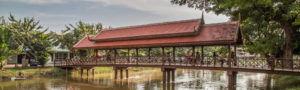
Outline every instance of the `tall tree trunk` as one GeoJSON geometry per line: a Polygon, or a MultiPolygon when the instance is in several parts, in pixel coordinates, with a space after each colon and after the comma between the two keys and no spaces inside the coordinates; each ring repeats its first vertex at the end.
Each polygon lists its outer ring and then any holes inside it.
{"type": "Polygon", "coordinates": [[[291,23],[285,22],[280,22],[282,28],[283,28],[285,35],[285,45],[283,59],[284,57],[283,63],[282,61],[283,67],[292,68],[293,66],[292,58],[293,56],[293,38],[295,38],[295,37],[291,23]]]}

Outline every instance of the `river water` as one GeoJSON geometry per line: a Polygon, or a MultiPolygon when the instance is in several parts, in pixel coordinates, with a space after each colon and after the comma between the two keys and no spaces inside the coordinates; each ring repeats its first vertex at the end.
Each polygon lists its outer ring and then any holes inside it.
{"type": "MultiPolygon", "coordinates": [[[[33,78],[25,80],[13,81],[4,81],[0,82],[0,90],[228,90],[228,77],[226,71],[221,71],[199,70],[191,70],[177,69],[175,73],[176,77],[175,82],[163,84],[162,79],[162,73],[159,69],[153,68],[155,69],[144,69],[146,70],[138,69],[131,69],[129,72],[129,79],[118,80],[114,80],[114,73],[109,71],[109,72],[97,72],[93,79],[91,74],[88,80],[85,73],[83,80],[80,76],[79,72],[73,72],[68,75],[64,76],[56,76],[44,78],[33,78]]],[[[279,90],[277,85],[275,82],[277,79],[271,75],[260,73],[237,72],[237,77],[235,89],[238,90],[270,90],[277,89],[279,90]]],[[[295,86],[300,84],[294,84],[295,86]]]]}

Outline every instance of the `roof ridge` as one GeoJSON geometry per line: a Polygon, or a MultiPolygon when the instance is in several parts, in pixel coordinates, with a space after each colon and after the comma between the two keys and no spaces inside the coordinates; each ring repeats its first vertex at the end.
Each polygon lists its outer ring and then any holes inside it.
{"type": "Polygon", "coordinates": [[[194,19],[182,20],[173,21],[161,22],[157,23],[153,23],[140,25],[127,26],[114,28],[110,29],[103,29],[103,31],[117,30],[129,28],[132,28],[146,26],[150,26],[162,24],[178,23],[182,22],[186,22],[195,20],[199,20],[202,18],[198,18],[194,19]]]}
{"type": "Polygon", "coordinates": [[[226,24],[236,24],[238,22],[234,21],[230,21],[226,22],[222,22],[216,23],[204,24],[204,26],[211,25],[226,24]]]}

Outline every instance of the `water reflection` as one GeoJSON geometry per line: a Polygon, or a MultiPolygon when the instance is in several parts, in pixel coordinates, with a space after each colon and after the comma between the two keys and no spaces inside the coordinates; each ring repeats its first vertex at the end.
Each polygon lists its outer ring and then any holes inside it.
{"type": "Polygon", "coordinates": [[[251,90],[255,89],[259,90],[263,89],[264,90],[269,90],[274,89],[274,78],[270,77],[270,75],[266,74],[252,73],[238,72],[236,75],[236,85],[232,88],[228,87],[228,80],[229,80],[227,71],[219,71],[197,70],[186,70],[178,69],[175,73],[176,77],[174,82],[163,84],[162,79],[162,74],[160,69],[152,69],[150,70],[131,71],[129,78],[130,79],[116,80],[113,79],[113,72],[96,72],[95,78],[86,78],[81,79],[79,74],[75,74],[79,72],[74,72],[69,76],[54,77],[44,78],[33,78],[29,80],[19,81],[2,81],[0,85],[0,90],[100,90],[160,90],[185,90],[189,89],[196,90],[226,90],[230,89],[243,90],[251,90]]]}

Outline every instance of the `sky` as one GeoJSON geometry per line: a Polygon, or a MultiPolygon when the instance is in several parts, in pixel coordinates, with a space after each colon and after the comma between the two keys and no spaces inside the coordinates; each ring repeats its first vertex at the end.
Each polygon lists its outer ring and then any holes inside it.
{"type": "MultiPolygon", "coordinates": [[[[40,20],[40,24],[52,31],[59,33],[64,29],[65,29],[65,25],[74,24],[80,20],[86,23],[92,24],[101,23],[106,27],[110,26],[114,28],[121,27],[139,25],[164,22],[185,20],[192,19],[201,18],[202,11],[193,8],[189,8],[185,6],[174,5],[170,3],[170,0],[0,0],[0,16],[8,17],[11,12],[16,18],[30,17],[34,17],[40,20]]],[[[204,15],[205,23],[214,23],[226,22],[230,19],[223,15],[217,15],[213,13],[206,13],[205,11],[204,15]]]]}

